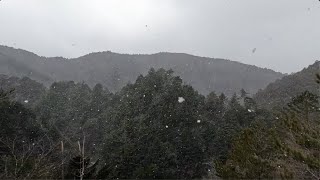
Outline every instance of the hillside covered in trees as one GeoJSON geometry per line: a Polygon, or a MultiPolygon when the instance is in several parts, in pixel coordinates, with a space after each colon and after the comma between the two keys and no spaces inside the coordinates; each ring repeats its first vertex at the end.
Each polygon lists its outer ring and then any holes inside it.
{"type": "Polygon", "coordinates": [[[254,97],[257,102],[262,106],[271,108],[274,107],[280,107],[290,102],[292,98],[299,94],[303,93],[305,91],[309,91],[315,94],[320,94],[319,87],[314,83],[316,80],[316,74],[319,73],[320,66],[320,62],[316,61],[315,63],[306,68],[301,71],[284,77],[274,82],[269,84],[266,88],[258,92],[254,97]]]}
{"type": "MultiPolygon", "coordinates": [[[[107,87],[100,84],[90,86],[83,82],[63,81],[52,83],[48,88],[28,78],[20,78],[1,76],[0,107],[0,121],[2,129],[0,139],[0,179],[32,179],[57,179],[61,178],[72,179],[180,179],[211,178],[240,179],[319,178],[320,158],[319,106],[318,95],[310,91],[297,92],[290,101],[277,111],[264,108],[243,89],[231,97],[212,91],[206,96],[202,95],[191,86],[187,84],[171,70],[160,69],[156,70],[152,68],[147,74],[138,76],[134,83],[130,83],[114,93],[109,91],[107,87]]],[[[313,87],[320,87],[314,80],[313,87]]],[[[311,79],[315,79],[312,73],[311,79]]]]}
{"type": "Polygon", "coordinates": [[[160,53],[149,55],[137,55],[119,54],[108,51],[104,52],[92,53],[78,58],[68,59],[60,57],[45,58],[24,50],[11,48],[4,46],[0,46],[0,74],[4,74],[10,76],[24,77],[25,76],[49,86],[56,81],[67,81],[84,82],[91,87],[98,83],[107,87],[110,91],[114,92],[118,91],[129,82],[133,83],[140,74],[146,75],[150,68],[156,68],[173,69],[176,75],[180,76],[185,82],[191,85],[202,94],[206,95],[213,91],[226,94],[231,97],[233,93],[238,92],[243,88],[247,90],[250,94],[256,93],[259,89],[263,89],[270,83],[283,77],[284,75],[269,69],[265,69],[228,60],[211,58],[200,57],[179,53],[160,53]]]}

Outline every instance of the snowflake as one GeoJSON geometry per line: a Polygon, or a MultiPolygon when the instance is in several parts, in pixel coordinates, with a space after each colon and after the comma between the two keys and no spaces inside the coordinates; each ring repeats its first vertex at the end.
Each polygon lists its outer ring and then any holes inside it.
{"type": "Polygon", "coordinates": [[[201,120],[197,120],[197,123],[201,123],[201,120]]]}
{"type": "Polygon", "coordinates": [[[24,103],[28,103],[30,101],[26,100],[25,99],[24,103]]]}
{"type": "Polygon", "coordinates": [[[186,100],[182,97],[178,97],[178,102],[180,103],[182,103],[186,100]]]}

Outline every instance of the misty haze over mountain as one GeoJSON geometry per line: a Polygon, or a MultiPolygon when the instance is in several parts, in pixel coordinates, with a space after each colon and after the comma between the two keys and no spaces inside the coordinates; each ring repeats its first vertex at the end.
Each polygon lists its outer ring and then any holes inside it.
{"type": "Polygon", "coordinates": [[[109,89],[114,92],[118,90],[129,82],[134,82],[137,77],[141,74],[146,74],[150,68],[160,69],[158,68],[171,69],[187,83],[196,88],[200,93],[207,94],[212,91],[226,94],[230,96],[234,93],[239,92],[242,88],[252,94],[265,87],[270,83],[284,76],[283,74],[269,69],[265,69],[254,66],[228,60],[200,57],[179,53],[160,53],[149,55],[137,55],[119,54],[108,51],[93,53],[73,59],[68,59],[61,57],[41,57],[33,53],[19,49],[16,49],[4,46],[0,46],[0,74],[22,77],[26,76],[48,85],[55,81],[72,81],[81,82],[83,81],[91,86],[100,83],[109,89]]]}

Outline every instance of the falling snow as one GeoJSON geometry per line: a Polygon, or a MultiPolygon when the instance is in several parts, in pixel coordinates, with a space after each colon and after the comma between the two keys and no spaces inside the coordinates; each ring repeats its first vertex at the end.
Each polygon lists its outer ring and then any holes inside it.
{"type": "Polygon", "coordinates": [[[182,97],[178,97],[178,102],[180,103],[182,103],[186,100],[182,97]]]}
{"type": "Polygon", "coordinates": [[[28,103],[30,101],[26,100],[25,99],[24,103],[28,103]]]}

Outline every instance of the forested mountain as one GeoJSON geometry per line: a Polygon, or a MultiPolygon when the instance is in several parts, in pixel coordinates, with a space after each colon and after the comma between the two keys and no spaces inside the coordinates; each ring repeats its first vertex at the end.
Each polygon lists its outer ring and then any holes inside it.
{"type": "Polygon", "coordinates": [[[0,179],[7,179],[96,179],[197,179],[204,178],[247,179],[312,178],[319,179],[320,156],[320,146],[319,125],[320,109],[317,95],[306,91],[294,97],[288,104],[283,106],[282,111],[273,111],[257,104],[244,90],[230,97],[212,92],[205,96],[201,95],[191,86],[186,84],[170,70],[158,69],[150,69],[146,75],[140,75],[134,83],[128,84],[116,93],[112,93],[100,84],[91,87],[83,82],[77,83],[72,81],[54,82],[48,89],[28,78],[1,77],[0,92],[0,123],[2,130],[0,134],[0,179]],[[32,105],[23,99],[32,98],[32,105]]]}
{"type": "MultiPolygon", "coordinates": [[[[226,64],[237,66],[252,67],[229,61],[209,59],[200,60],[190,55],[161,53],[153,55],[122,55],[109,52],[92,54],[76,59],[44,58],[22,50],[13,50],[21,53],[8,56],[12,49],[7,48],[8,52],[1,54],[2,59],[0,69],[5,73],[17,76],[0,75],[0,123],[2,130],[0,134],[0,178],[5,179],[55,179],[59,178],[74,179],[193,179],[205,178],[246,179],[312,178],[319,179],[320,155],[319,117],[320,113],[318,90],[320,82],[320,75],[316,81],[319,65],[319,61],[300,72],[288,76],[268,85],[266,89],[259,92],[253,98],[243,89],[232,95],[235,90],[219,89],[230,94],[219,93],[212,91],[205,96],[170,70],[150,68],[145,75],[139,75],[123,87],[121,77],[132,78],[137,72],[131,72],[130,67],[140,67],[139,71],[144,71],[143,62],[150,62],[151,66],[161,67],[160,61],[180,63],[176,68],[185,72],[184,76],[191,79],[199,76],[193,75],[194,71],[201,75],[200,69],[209,70],[202,66],[204,62],[213,62],[212,69],[223,75],[227,72],[215,69],[226,64]],[[106,76],[104,86],[91,78],[101,76],[105,66],[107,71],[111,61],[111,83],[106,76]],[[82,77],[87,74],[85,81],[90,81],[90,85],[79,79],[72,81],[52,81],[67,76],[65,80],[82,77]],[[193,57],[191,69],[186,68],[182,62],[189,57],[193,57]],[[112,94],[107,87],[121,88],[112,94]],[[20,63],[24,57],[33,64],[20,63]],[[51,66],[62,74],[50,71],[51,66]],[[171,56],[182,58],[176,62],[171,56]],[[40,83],[32,79],[47,83],[47,87],[40,83]],[[279,111],[274,111],[275,106],[279,111]]],[[[245,71],[248,75],[254,71],[245,71]]]]}
{"type": "Polygon", "coordinates": [[[243,88],[248,92],[252,94],[265,87],[270,83],[284,76],[283,74],[269,70],[228,60],[211,58],[200,57],[179,53],[160,53],[149,55],[136,55],[120,54],[109,52],[92,53],[78,58],[70,59],[59,57],[48,58],[39,56],[33,53],[19,49],[16,49],[4,46],[0,46],[0,74],[4,74],[19,77],[26,76],[43,83],[48,86],[55,81],[67,81],[72,80],[76,82],[81,82],[83,81],[92,87],[96,84],[99,83],[107,87],[110,91],[114,92],[118,90],[129,82],[134,82],[140,74],[146,74],[151,67],[156,68],[173,69],[176,75],[178,75],[186,82],[191,85],[202,94],[209,94],[211,91],[222,92],[229,96],[243,88]]]}
{"type": "Polygon", "coordinates": [[[307,90],[315,94],[319,94],[319,86],[315,84],[316,74],[320,72],[320,62],[316,61],[315,63],[306,68],[299,72],[286,76],[281,79],[269,84],[264,90],[260,91],[255,95],[255,99],[261,106],[270,107],[281,107],[290,101],[294,97],[302,93],[307,90]]]}

